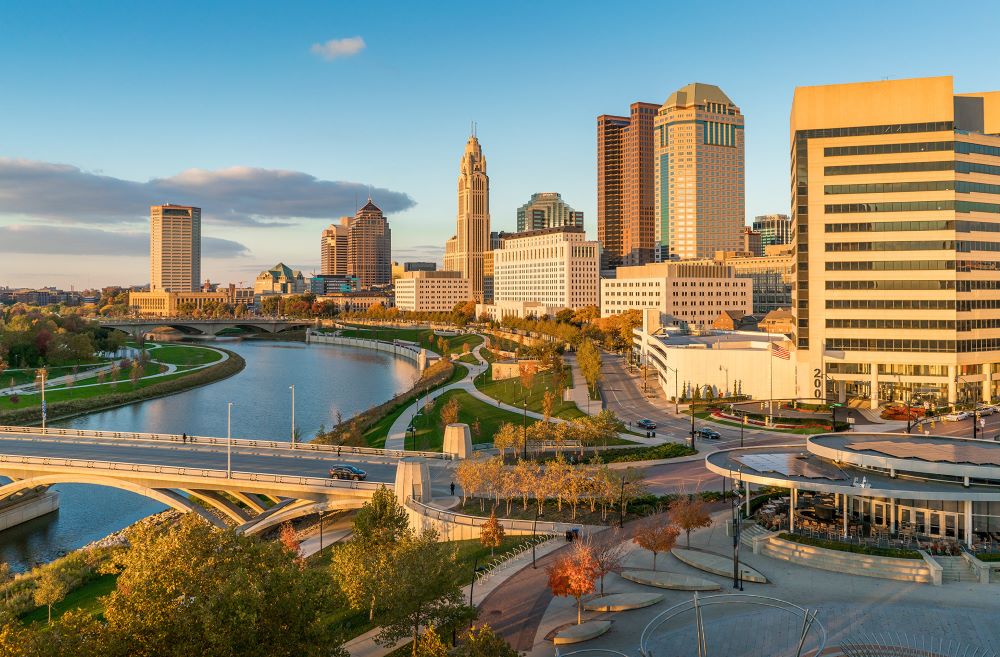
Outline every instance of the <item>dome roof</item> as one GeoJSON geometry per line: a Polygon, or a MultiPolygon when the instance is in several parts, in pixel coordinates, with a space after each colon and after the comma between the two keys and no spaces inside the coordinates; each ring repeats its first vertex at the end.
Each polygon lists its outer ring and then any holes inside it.
{"type": "Polygon", "coordinates": [[[709,84],[696,82],[689,84],[674,92],[669,96],[664,105],[669,106],[689,106],[701,102],[710,102],[731,105],[735,105],[731,99],[717,86],[709,84]]]}

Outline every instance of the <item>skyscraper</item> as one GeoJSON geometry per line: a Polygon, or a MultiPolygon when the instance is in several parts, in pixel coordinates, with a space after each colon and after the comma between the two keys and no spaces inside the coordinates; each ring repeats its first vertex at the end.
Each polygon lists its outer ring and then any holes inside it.
{"type": "Polygon", "coordinates": [[[635,265],[653,261],[655,253],[654,202],[653,191],[653,120],[659,105],[637,102],[630,105],[630,116],[600,115],[597,120],[598,174],[598,238],[603,250],[603,268],[614,267],[622,264],[635,265]]]}
{"type": "Polygon", "coordinates": [[[914,397],[940,402],[990,400],[1000,395],[1000,258],[1000,92],[955,94],[951,76],[797,88],[794,95],[791,117],[795,281],[793,290],[800,397],[867,399],[874,409],[882,399],[907,402],[914,397]]]}
{"type": "Polygon", "coordinates": [[[531,231],[564,226],[575,226],[584,227],[584,215],[582,211],[576,211],[563,201],[559,193],[551,192],[533,193],[529,202],[519,207],[517,211],[517,232],[531,231]]]}
{"type": "Polygon", "coordinates": [[[460,165],[460,174],[458,180],[458,205],[456,234],[447,241],[444,259],[444,270],[461,272],[462,277],[470,279],[473,299],[481,304],[484,299],[484,254],[490,248],[489,179],[486,172],[486,161],[476,135],[470,135],[460,165]]]}
{"type": "Polygon", "coordinates": [[[770,214],[756,216],[753,222],[753,230],[761,234],[762,247],[791,243],[792,235],[791,220],[788,215],[782,214],[770,214]]]}
{"type": "Polygon", "coordinates": [[[358,289],[369,289],[376,286],[389,285],[391,281],[391,231],[383,212],[369,198],[367,202],[348,223],[348,275],[357,279],[358,289]]]}
{"type": "Polygon", "coordinates": [[[660,259],[711,257],[715,251],[732,251],[741,249],[741,231],[745,223],[744,160],[744,119],[739,109],[719,87],[702,83],[692,83],[674,92],[658,110],[655,120],[655,162],[654,166],[655,226],[660,259]]]}
{"type": "Polygon", "coordinates": [[[196,207],[165,204],[150,207],[150,291],[192,292],[199,289],[201,281],[200,259],[201,255],[201,209],[196,207]]]}
{"type": "Polygon", "coordinates": [[[321,234],[321,275],[329,275],[347,276],[348,266],[349,217],[342,217],[339,224],[330,224],[321,234]]]}

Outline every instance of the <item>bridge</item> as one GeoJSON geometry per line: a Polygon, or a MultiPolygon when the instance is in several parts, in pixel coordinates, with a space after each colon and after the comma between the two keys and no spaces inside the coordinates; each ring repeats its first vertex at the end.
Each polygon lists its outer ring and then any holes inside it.
{"type": "Polygon", "coordinates": [[[315,322],[311,320],[279,319],[255,317],[224,319],[190,319],[163,317],[158,318],[124,319],[119,320],[111,319],[99,320],[102,326],[126,332],[136,339],[159,328],[170,328],[192,335],[214,336],[225,329],[240,329],[273,334],[291,330],[313,327],[315,322]]]}
{"type": "Polygon", "coordinates": [[[191,436],[184,442],[182,435],[48,428],[0,426],[0,475],[12,479],[0,488],[0,500],[27,489],[44,488],[57,483],[81,483],[113,487],[143,495],[182,512],[195,512],[216,526],[235,525],[241,533],[256,534],[284,521],[323,511],[359,508],[380,485],[407,491],[407,496],[428,498],[434,478],[442,486],[451,479],[447,456],[433,452],[410,452],[301,443],[296,445],[280,441],[191,436]],[[364,482],[330,479],[327,472],[334,463],[350,463],[363,468],[369,476],[364,482]]]}

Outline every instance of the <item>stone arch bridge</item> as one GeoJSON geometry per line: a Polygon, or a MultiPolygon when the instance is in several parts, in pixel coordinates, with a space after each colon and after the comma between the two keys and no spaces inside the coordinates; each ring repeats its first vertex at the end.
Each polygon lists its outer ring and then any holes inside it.
{"type": "Polygon", "coordinates": [[[161,318],[127,319],[119,320],[101,320],[100,324],[105,327],[122,331],[127,333],[136,339],[159,328],[171,328],[190,335],[214,336],[226,329],[240,329],[263,333],[270,333],[274,334],[297,329],[309,328],[315,325],[315,321],[309,320],[255,318],[229,319],[186,319],[165,317],[161,318]]]}

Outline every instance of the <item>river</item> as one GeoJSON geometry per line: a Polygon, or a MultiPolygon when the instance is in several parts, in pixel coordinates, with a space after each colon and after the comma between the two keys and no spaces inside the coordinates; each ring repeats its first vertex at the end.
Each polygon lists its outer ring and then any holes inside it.
{"type": "MultiPolygon", "coordinates": [[[[246,369],[231,378],[181,393],[49,424],[74,428],[226,436],[228,402],[232,402],[232,437],[290,440],[292,384],[295,388],[295,422],[304,441],[315,435],[322,424],[329,428],[336,424],[337,410],[346,419],[413,386],[418,374],[415,364],[384,353],[355,347],[271,341],[220,340],[212,343],[237,353],[246,360],[246,369]]],[[[54,487],[61,494],[60,510],[0,533],[0,560],[9,562],[15,571],[21,571],[35,563],[48,561],[166,508],[162,505],[142,496],[121,490],[90,485],[61,484],[54,487]]]]}

